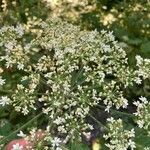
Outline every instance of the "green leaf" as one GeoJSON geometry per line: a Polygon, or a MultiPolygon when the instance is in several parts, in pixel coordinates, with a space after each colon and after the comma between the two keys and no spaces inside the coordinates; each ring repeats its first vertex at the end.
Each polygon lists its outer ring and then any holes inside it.
{"type": "Polygon", "coordinates": [[[7,120],[6,119],[2,119],[1,121],[0,119],[0,135],[7,136],[11,131],[12,127],[11,123],[7,120]]]}
{"type": "Polygon", "coordinates": [[[142,40],[138,38],[129,38],[128,42],[127,40],[128,44],[137,46],[141,44],[142,40]]]}
{"type": "Polygon", "coordinates": [[[141,46],[140,52],[145,56],[150,58],[150,41],[146,42],[144,42],[141,46]]]}
{"type": "Polygon", "coordinates": [[[137,145],[137,150],[144,150],[145,147],[150,147],[150,141],[147,132],[143,129],[136,128],[135,130],[136,130],[135,142],[137,145]]]}
{"type": "Polygon", "coordinates": [[[71,143],[69,146],[69,150],[90,150],[88,146],[84,144],[78,143],[71,143]]]}

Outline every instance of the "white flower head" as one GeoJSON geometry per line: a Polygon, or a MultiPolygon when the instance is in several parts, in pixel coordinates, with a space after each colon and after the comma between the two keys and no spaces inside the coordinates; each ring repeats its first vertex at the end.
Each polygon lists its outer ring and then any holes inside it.
{"type": "Polygon", "coordinates": [[[61,142],[61,140],[57,137],[56,137],[51,141],[52,143],[53,148],[54,147],[58,147],[61,142]]]}
{"type": "Polygon", "coordinates": [[[128,142],[128,146],[131,147],[132,150],[136,148],[135,143],[135,142],[130,139],[128,142]]]}
{"type": "Polygon", "coordinates": [[[27,115],[29,112],[28,108],[26,107],[28,106],[26,106],[22,108],[22,113],[25,115],[27,115]]]}
{"type": "Polygon", "coordinates": [[[23,26],[21,24],[17,25],[16,30],[16,32],[20,35],[18,36],[23,36],[24,32],[23,26]]]}
{"type": "Polygon", "coordinates": [[[24,68],[24,64],[18,63],[17,67],[19,70],[23,70],[24,68]]]}
{"type": "Polygon", "coordinates": [[[147,98],[141,96],[139,99],[145,104],[147,104],[148,103],[147,98]]]}
{"type": "Polygon", "coordinates": [[[136,57],[137,63],[137,65],[141,65],[143,61],[143,58],[141,56],[137,55],[136,57]]]}
{"type": "Polygon", "coordinates": [[[22,137],[22,138],[26,137],[26,133],[25,135],[21,130],[17,135],[18,137],[22,137]]]}
{"type": "Polygon", "coordinates": [[[9,98],[6,96],[2,96],[0,99],[0,105],[2,106],[9,105],[11,101],[10,98],[9,98]]]}

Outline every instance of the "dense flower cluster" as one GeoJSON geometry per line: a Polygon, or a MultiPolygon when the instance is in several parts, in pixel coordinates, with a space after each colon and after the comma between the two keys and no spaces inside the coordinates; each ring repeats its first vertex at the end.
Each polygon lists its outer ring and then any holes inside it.
{"type": "Polygon", "coordinates": [[[7,69],[8,68],[11,67],[15,65],[19,70],[24,69],[24,64],[28,62],[29,58],[27,55],[28,51],[27,52],[26,47],[24,47],[19,39],[21,39],[24,33],[23,27],[20,25],[16,26],[18,27],[6,26],[2,27],[0,31],[1,38],[0,41],[0,45],[3,49],[1,59],[0,57],[1,61],[5,61],[5,65],[7,69]]]}
{"type": "Polygon", "coordinates": [[[137,106],[137,110],[136,113],[134,113],[137,118],[136,123],[137,121],[138,126],[141,128],[143,128],[148,131],[149,136],[150,134],[150,102],[144,97],[140,97],[140,99],[139,97],[140,101],[136,101],[133,103],[137,106]]]}
{"type": "MultiPolygon", "coordinates": [[[[124,94],[124,90],[138,81],[149,77],[149,59],[145,60],[137,57],[137,65],[138,69],[134,70],[129,67],[125,51],[121,48],[111,32],[101,31],[100,33],[96,31],[81,31],[79,27],[67,23],[53,17],[52,19],[45,22],[39,22],[39,24],[35,26],[36,31],[41,31],[37,33],[28,32],[25,26],[21,25],[13,26],[5,26],[0,29],[0,43],[1,49],[0,54],[1,68],[9,73],[9,71],[16,72],[21,76],[13,86],[11,97],[2,96],[0,100],[0,105],[4,106],[10,104],[13,106],[16,111],[26,115],[30,114],[30,113],[42,108],[42,112],[49,118],[49,121],[44,141],[49,142],[51,149],[61,150],[60,144],[65,143],[70,139],[76,139],[81,140],[81,133],[88,129],[92,130],[93,126],[85,122],[85,118],[89,115],[91,108],[100,104],[100,103],[105,105],[108,113],[112,106],[117,109],[128,107],[128,101],[124,94]]],[[[134,149],[136,144],[131,140],[134,135],[134,130],[129,131],[127,130],[123,131],[122,121],[111,119],[108,124],[110,131],[105,137],[106,139],[113,138],[107,146],[111,149],[120,150],[124,150],[128,148],[134,149]]],[[[6,84],[2,72],[0,80],[1,85],[6,84]]],[[[147,108],[138,107],[138,116],[142,115],[141,112],[147,108]]],[[[147,122],[142,124],[147,127],[147,122]]],[[[147,120],[149,114],[145,116],[147,120]]]]}
{"type": "Polygon", "coordinates": [[[143,78],[144,79],[149,79],[150,77],[150,73],[149,75],[150,69],[150,59],[144,59],[140,56],[136,56],[137,61],[137,65],[138,69],[136,72],[138,76],[143,78]]]}
{"type": "Polygon", "coordinates": [[[109,118],[107,119],[108,123],[109,133],[103,136],[106,140],[110,139],[109,143],[105,145],[111,150],[127,150],[129,148],[132,150],[136,148],[135,143],[133,140],[134,136],[135,138],[135,133],[134,129],[131,129],[131,131],[127,130],[124,130],[123,124],[121,119],[116,120],[113,118],[109,118]]]}

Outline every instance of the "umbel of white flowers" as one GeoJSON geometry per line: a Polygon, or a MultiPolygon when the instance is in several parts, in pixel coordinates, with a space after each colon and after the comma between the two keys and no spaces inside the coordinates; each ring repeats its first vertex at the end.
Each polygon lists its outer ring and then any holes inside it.
{"type": "MultiPolygon", "coordinates": [[[[127,108],[128,104],[128,100],[124,95],[124,91],[128,86],[132,86],[134,84],[141,84],[142,80],[150,77],[150,59],[144,59],[139,56],[136,57],[137,61],[137,65],[135,70],[129,67],[125,51],[120,46],[113,36],[112,32],[107,32],[103,30],[100,33],[96,31],[81,31],[79,27],[75,26],[56,18],[53,18],[45,22],[41,21],[38,25],[31,27],[36,29],[36,33],[29,32],[24,25],[10,26],[5,26],[0,29],[0,44],[1,48],[0,55],[1,67],[4,70],[10,70],[17,71],[21,77],[17,79],[16,84],[12,90],[12,94],[8,96],[5,95],[0,97],[0,105],[4,106],[9,104],[13,106],[16,111],[26,115],[37,110],[37,103],[41,103],[43,113],[48,116],[52,125],[48,125],[45,140],[46,141],[51,143],[51,149],[60,148],[59,143],[65,143],[70,139],[76,139],[81,140],[81,131],[86,131],[88,129],[93,129],[92,125],[85,122],[85,119],[89,114],[92,107],[102,104],[106,106],[105,110],[109,112],[112,106],[118,109],[123,108],[127,108]],[[65,135],[64,139],[60,141],[59,137],[53,137],[55,133],[51,133],[51,127],[60,135],[65,135]]],[[[132,131],[124,132],[129,135],[125,142],[124,150],[131,146],[134,150],[135,145],[131,140],[133,136],[129,136],[132,131]],[[129,141],[131,144],[127,144],[129,141]]],[[[0,79],[0,86],[4,86],[8,84],[2,75],[0,79]]],[[[145,117],[142,121],[146,122],[146,124],[142,123],[142,127],[147,128],[149,117],[145,117]]],[[[138,107],[138,111],[136,114],[140,120],[143,114],[139,114],[145,107],[142,109],[138,107]]],[[[116,147],[118,146],[122,148],[119,143],[113,144],[113,149],[118,150],[116,147]]],[[[111,138],[112,133],[105,136],[111,138]]],[[[149,103],[144,102],[144,105],[149,105],[149,103]]],[[[120,124],[120,120],[116,121],[120,124]]],[[[114,124],[114,121],[109,122],[114,124]]]]}

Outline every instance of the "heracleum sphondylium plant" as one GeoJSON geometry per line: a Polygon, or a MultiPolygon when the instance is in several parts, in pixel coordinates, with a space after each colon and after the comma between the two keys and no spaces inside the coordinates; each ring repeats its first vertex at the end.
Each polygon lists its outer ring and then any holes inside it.
{"type": "MultiPolygon", "coordinates": [[[[96,31],[81,31],[79,27],[69,24],[58,19],[55,18],[41,23],[35,27],[38,32],[36,33],[28,32],[23,25],[11,26],[5,26],[0,29],[0,53],[1,69],[2,71],[0,81],[0,86],[7,86],[7,80],[3,77],[3,73],[9,73],[9,70],[14,71],[20,74],[22,78],[18,78],[16,83],[12,90],[12,94],[0,96],[0,104],[3,108],[6,105],[12,105],[14,110],[25,115],[29,115],[38,109],[39,103],[43,113],[48,116],[49,120],[47,126],[43,143],[48,143],[48,146],[42,146],[46,149],[62,150],[62,145],[72,139],[76,139],[81,140],[81,133],[93,128],[93,126],[87,123],[85,119],[90,113],[90,111],[93,107],[103,103],[106,107],[105,111],[109,111],[113,107],[117,109],[123,108],[127,108],[128,104],[128,100],[124,95],[124,91],[128,86],[132,86],[134,84],[141,84],[142,80],[149,78],[150,64],[150,59],[144,59],[139,56],[136,57],[137,61],[136,71],[129,67],[125,51],[121,48],[111,32],[101,31],[100,33],[96,31]]],[[[113,139],[105,145],[110,149],[119,150],[125,150],[128,148],[135,149],[136,145],[134,142],[134,129],[128,130],[123,130],[122,119],[116,120],[112,118],[108,120],[107,132],[104,136],[105,139],[113,139]],[[119,137],[126,137],[126,139],[120,141],[119,137]],[[118,140],[116,137],[116,132],[117,134],[118,140]]],[[[140,128],[149,129],[149,114],[147,113],[150,109],[148,101],[144,101],[140,102],[133,102],[137,106],[136,121],[140,128]],[[142,117],[144,110],[147,116],[143,118],[142,117]]]]}

